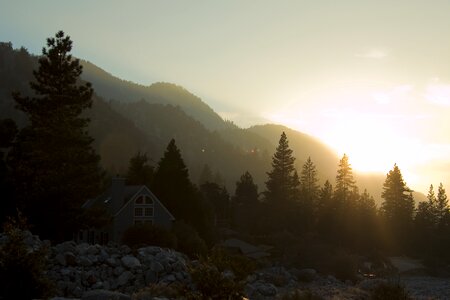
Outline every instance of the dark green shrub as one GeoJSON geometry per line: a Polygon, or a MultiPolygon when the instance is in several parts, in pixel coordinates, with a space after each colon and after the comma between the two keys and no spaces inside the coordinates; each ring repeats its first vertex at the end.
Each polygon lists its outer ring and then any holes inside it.
{"type": "Polygon", "coordinates": [[[208,249],[204,240],[202,239],[194,228],[182,221],[180,221],[173,225],[172,231],[175,236],[177,240],[177,250],[188,255],[188,256],[198,258],[198,257],[206,255],[208,249]]]}
{"type": "Polygon", "coordinates": [[[375,288],[372,294],[371,299],[374,300],[387,300],[385,299],[394,300],[408,300],[412,299],[405,287],[398,282],[389,282],[387,283],[382,283],[375,288]]]}
{"type": "Polygon", "coordinates": [[[54,292],[54,287],[50,281],[45,275],[46,267],[46,256],[48,249],[43,248],[33,251],[29,251],[24,241],[25,220],[19,215],[18,220],[9,219],[4,226],[4,233],[8,239],[0,248],[0,299],[22,299],[45,298],[52,296],[54,292]]]}
{"type": "Polygon", "coordinates": [[[122,243],[128,245],[129,247],[136,248],[144,246],[157,246],[171,248],[176,248],[176,239],[174,235],[166,229],[156,226],[149,224],[139,224],[128,228],[124,233],[122,239],[122,243]]]}

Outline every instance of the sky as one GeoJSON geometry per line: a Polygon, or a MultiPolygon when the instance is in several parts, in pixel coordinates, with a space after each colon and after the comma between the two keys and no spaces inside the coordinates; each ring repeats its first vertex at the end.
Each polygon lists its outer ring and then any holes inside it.
{"type": "Polygon", "coordinates": [[[177,83],[200,97],[223,117],[243,127],[269,122],[282,124],[317,137],[341,154],[347,153],[355,170],[387,173],[397,162],[408,185],[425,194],[430,184],[437,186],[441,181],[450,191],[450,45],[450,1],[386,0],[368,1],[362,0],[230,1],[99,1],[20,1],[0,0],[0,41],[11,41],[14,47],[24,47],[34,54],[39,54],[47,38],[62,29],[74,40],[73,53],[78,57],[89,60],[117,77],[146,85],[159,81],[177,83]]]}

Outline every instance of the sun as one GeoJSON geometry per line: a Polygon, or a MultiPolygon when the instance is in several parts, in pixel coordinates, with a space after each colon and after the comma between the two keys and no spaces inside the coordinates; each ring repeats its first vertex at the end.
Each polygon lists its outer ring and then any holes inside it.
{"type": "Polygon", "coordinates": [[[329,130],[322,138],[324,142],[337,150],[338,154],[343,155],[345,152],[349,157],[350,162],[355,170],[365,172],[386,173],[393,167],[394,163],[400,164],[406,168],[417,162],[418,152],[420,152],[419,142],[415,140],[411,140],[402,135],[394,121],[379,116],[363,115],[347,115],[331,126],[329,130]]]}

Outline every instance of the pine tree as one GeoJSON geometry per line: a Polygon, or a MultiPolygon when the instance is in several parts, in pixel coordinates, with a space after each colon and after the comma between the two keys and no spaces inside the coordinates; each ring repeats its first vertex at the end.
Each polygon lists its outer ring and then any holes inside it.
{"type": "Polygon", "coordinates": [[[90,83],[80,83],[82,68],[79,61],[71,56],[72,44],[71,38],[60,31],[52,38],[47,38],[47,48],[43,48],[38,70],[33,72],[35,80],[29,84],[36,95],[32,97],[24,97],[17,93],[13,94],[18,109],[23,110],[31,123],[21,130],[10,154],[10,158],[16,189],[16,195],[25,212],[41,237],[59,240],[72,237],[72,233],[87,223],[82,214],[81,205],[88,199],[97,195],[101,186],[102,175],[99,165],[100,159],[91,146],[93,140],[86,131],[90,120],[81,116],[84,111],[91,107],[93,90],[90,83]]]}
{"type": "Polygon", "coordinates": [[[408,240],[412,224],[414,211],[414,200],[412,194],[412,190],[409,189],[404,181],[399,167],[395,164],[393,169],[387,174],[383,187],[382,197],[384,200],[381,206],[381,212],[385,220],[387,229],[392,236],[392,241],[399,241],[399,245],[397,245],[397,250],[401,250],[401,247],[406,247],[407,240],[408,240]]]}
{"type": "Polygon", "coordinates": [[[202,202],[200,194],[196,187],[190,182],[188,170],[182,158],[180,151],[176,145],[175,140],[171,139],[163,156],[158,163],[154,177],[152,186],[152,190],[174,216],[178,220],[182,220],[191,225],[205,238],[209,232],[207,214],[207,210],[202,202]]]}
{"type": "Polygon", "coordinates": [[[355,191],[356,186],[355,181],[353,175],[351,166],[348,157],[345,153],[339,163],[336,179],[335,194],[335,198],[339,201],[344,202],[344,203],[351,199],[352,195],[355,191]]]}
{"type": "Polygon", "coordinates": [[[241,231],[249,233],[254,233],[259,230],[261,219],[261,204],[258,198],[258,186],[254,183],[252,175],[247,170],[236,183],[235,195],[232,197],[233,217],[234,225],[241,231]]]}
{"type": "Polygon", "coordinates": [[[127,179],[127,184],[132,185],[146,185],[150,187],[152,181],[153,175],[153,167],[148,164],[148,159],[146,153],[142,153],[138,152],[137,154],[130,159],[130,162],[126,177],[127,179]]]}
{"type": "Polygon", "coordinates": [[[276,206],[282,206],[294,201],[295,187],[293,176],[295,171],[294,164],[295,159],[292,155],[292,150],[290,149],[286,134],[283,132],[279,141],[279,145],[277,146],[276,151],[272,158],[272,171],[268,172],[268,181],[266,181],[266,187],[267,189],[264,193],[265,199],[268,203],[272,203],[276,206]]]}
{"type": "Polygon", "coordinates": [[[240,181],[236,182],[236,187],[235,194],[233,198],[235,205],[240,207],[245,206],[252,207],[258,203],[258,186],[254,183],[252,175],[247,171],[240,177],[240,181]]]}
{"type": "Polygon", "coordinates": [[[436,211],[437,215],[438,223],[442,223],[443,220],[450,215],[450,210],[446,193],[445,188],[444,188],[442,183],[440,183],[438,189],[438,193],[436,201],[436,211]]]}
{"type": "Polygon", "coordinates": [[[300,180],[301,198],[306,202],[313,204],[317,199],[319,195],[320,188],[318,184],[317,172],[316,167],[309,156],[303,167],[301,173],[300,180]]]}
{"type": "Polygon", "coordinates": [[[295,159],[292,154],[293,151],[289,148],[289,144],[286,134],[282,132],[276,151],[272,158],[272,170],[268,173],[268,180],[265,182],[266,186],[266,190],[264,193],[264,199],[266,203],[265,208],[268,209],[269,229],[276,230],[296,229],[296,211],[296,198],[298,195],[298,189],[299,179],[294,166],[295,159]]]}

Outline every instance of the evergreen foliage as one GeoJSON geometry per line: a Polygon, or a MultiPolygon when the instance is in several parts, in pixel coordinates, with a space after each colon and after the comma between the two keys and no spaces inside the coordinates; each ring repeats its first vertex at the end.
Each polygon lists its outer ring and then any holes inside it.
{"type": "Polygon", "coordinates": [[[150,186],[153,178],[153,167],[148,164],[147,154],[138,152],[136,155],[131,158],[128,170],[126,177],[128,185],[145,185],[150,186]]]}
{"type": "Polygon", "coordinates": [[[346,201],[351,199],[352,195],[356,188],[355,181],[353,175],[352,168],[349,162],[348,155],[344,154],[339,163],[336,178],[335,192],[334,193],[336,201],[341,201],[345,203],[346,201]]]}
{"type": "Polygon", "coordinates": [[[189,172],[181,156],[180,151],[176,145],[173,138],[169,143],[163,156],[158,163],[154,176],[152,186],[152,190],[174,216],[178,220],[182,220],[191,225],[201,234],[204,239],[210,239],[210,218],[208,218],[208,207],[203,203],[202,198],[197,189],[191,182],[189,178],[189,172]]]}
{"type": "Polygon", "coordinates": [[[90,119],[81,117],[82,112],[91,107],[93,91],[89,83],[80,83],[79,78],[82,72],[82,65],[70,55],[72,44],[71,38],[60,31],[52,38],[47,38],[47,48],[43,48],[38,70],[33,72],[34,80],[29,83],[36,96],[29,97],[14,93],[17,108],[27,114],[30,124],[21,130],[10,153],[10,161],[15,182],[16,195],[20,205],[41,237],[60,241],[72,237],[73,233],[89,222],[84,218],[81,206],[85,200],[97,195],[101,187],[102,174],[98,164],[100,159],[91,146],[93,140],[86,131],[90,119]]]}
{"type": "Polygon", "coordinates": [[[392,170],[389,171],[383,186],[382,198],[384,199],[381,206],[381,212],[385,220],[385,225],[387,230],[384,234],[391,235],[391,240],[387,242],[390,243],[394,250],[406,249],[410,237],[412,226],[414,210],[414,202],[411,189],[409,189],[404,181],[399,167],[395,164],[392,170]]]}
{"type": "Polygon", "coordinates": [[[260,231],[261,205],[258,194],[258,186],[254,183],[252,175],[247,170],[236,183],[235,193],[232,199],[233,222],[236,227],[241,231],[249,233],[254,233],[260,231]]]}
{"type": "Polygon", "coordinates": [[[276,151],[272,158],[272,170],[267,173],[268,177],[266,184],[267,189],[264,193],[265,199],[268,203],[272,203],[274,206],[285,205],[286,203],[293,202],[294,194],[294,170],[295,172],[294,163],[295,159],[292,155],[292,150],[290,149],[286,134],[282,132],[276,151]]]}
{"type": "Polygon", "coordinates": [[[295,217],[295,213],[292,209],[296,199],[298,183],[298,175],[296,175],[294,164],[295,159],[292,154],[293,151],[289,148],[289,143],[285,132],[282,132],[276,151],[272,158],[272,170],[267,173],[268,179],[266,182],[266,190],[264,193],[264,198],[271,215],[271,225],[274,229],[279,228],[284,228],[293,226],[291,219],[295,217]]]}

